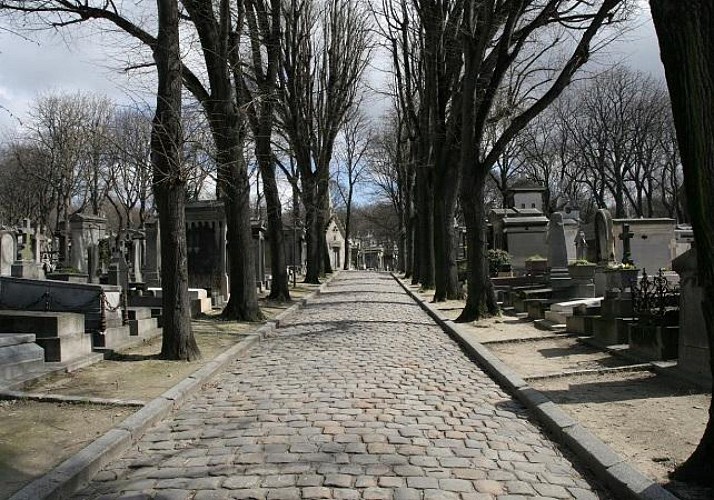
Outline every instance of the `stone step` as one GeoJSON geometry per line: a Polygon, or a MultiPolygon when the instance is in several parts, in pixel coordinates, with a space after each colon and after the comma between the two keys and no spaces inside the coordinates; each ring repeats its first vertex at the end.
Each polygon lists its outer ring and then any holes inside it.
{"type": "Polygon", "coordinates": [[[85,333],[85,326],[84,315],[76,313],[60,312],[1,310],[0,315],[0,332],[13,333],[28,333],[35,334],[36,338],[35,342],[44,349],[45,361],[52,362],[65,362],[92,352],[92,341],[91,334],[85,333]]]}
{"type": "Polygon", "coordinates": [[[162,332],[162,328],[157,328],[145,332],[140,336],[129,336],[128,340],[123,343],[110,347],[105,347],[95,348],[95,352],[101,355],[105,359],[111,359],[116,354],[127,349],[144,343],[156,337],[161,336],[162,332]]]}
{"type": "Polygon", "coordinates": [[[130,340],[130,328],[128,325],[113,327],[108,328],[103,332],[92,332],[93,348],[95,351],[99,349],[116,349],[127,344],[130,340]]]}
{"type": "Polygon", "coordinates": [[[2,334],[0,340],[0,378],[4,384],[8,381],[22,377],[27,374],[40,372],[44,366],[44,351],[39,345],[34,342],[34,335],[20,334],[22,335],[2,334]]]}
{"type": "Polygon", "coordinates": [[[151,308],[147,307],[131,307],[127,309],[128,320],[140,320],[150,318],[152,317],[151,312],[151,308]]]}
{"type": "Polygon", "coordinates": [[[540,319],[534,321],[534,326],[539,329],[548,331],[561,332],[566,332],[566,324],[562,323],[556,323],[547,319],[540,319]]]}
{"type": "MultiPolygon", "coordinates": [[[[153,318],[149,316],[148,318],[136,319],[130,319],[127,323],[130,329],[130,335],[133,336],[143,337],[150,332],[158,327],[158,322],[157,318],[153,318]]],[[[148,311],[150,315],[150,310],[148,310],[148,311]]]]}
{"type": "Polygon", "coordinates": [[[4,333],[0,333],[0,348],[12,346],[29,343],[34,343],[36,338],[34,334],[26,334],[4,333]]]}
{"type": "Polygon", "coordinates": [[[636,321],[636,318],[610,318],[601,316],[593,319],[593,338],[598,342],[603,345],[627,344],[629,341],[629,332],[628,325],[636,321]]]}
{"type": "Polygon", "coordinates": [[[205,297],[207,298],[200,298],[192,299],[190,303],[191,307],[191,317],[194,318],[201,314],[212,311],[212,299],[205,297]]]}
{"type": "Polygon", "coordinates": [[[582,335],[593,335],[593,324],[595,318],[600,318],[600,315],[579,315],[577,314],[566,318],[566,329],[568,332],[575,333],[582,335]]]}

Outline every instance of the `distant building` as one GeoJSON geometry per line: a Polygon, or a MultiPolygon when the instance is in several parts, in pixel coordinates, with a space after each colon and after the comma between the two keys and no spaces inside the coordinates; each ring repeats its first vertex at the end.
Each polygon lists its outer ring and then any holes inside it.
{"type": "Polygon", "coordinates": [[[331,268],[334,270],[341,269],[344,264],[345,232],[339,219],[334,215],[332,215],[329,222],[326,234],[326,241],[329,252],[331,268]]]}

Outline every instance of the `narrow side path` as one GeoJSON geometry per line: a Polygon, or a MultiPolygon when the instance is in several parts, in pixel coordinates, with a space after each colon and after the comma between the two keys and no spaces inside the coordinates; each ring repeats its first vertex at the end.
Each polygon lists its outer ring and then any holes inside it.
{"type": "Polygon", "coordinates": [[[488,378],[406,294],[389,275],[365,272],[342,272],[317,299],[291,317],[274,334],[233,364],[190,402],[145,435],[136,447],[99,473],[92,484],[75,498],[268,499],[310,499],[314,498],[415,500],[551,498],[609,498],[586,480],[539,429],[527,420],[527,412],[488,378]]]}

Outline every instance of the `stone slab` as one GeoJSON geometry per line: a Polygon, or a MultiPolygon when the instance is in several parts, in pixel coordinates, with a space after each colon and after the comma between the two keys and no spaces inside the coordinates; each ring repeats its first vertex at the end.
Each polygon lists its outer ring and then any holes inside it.
{"type": "Polygon", "coordinates": [[[0,346],[0,379],[4,382],[19,378],[31,373],[36,373],[43,369],[44,363],[44,350],[38,345],[33,342],[12,345],[0,346]]]}
{"type": "Polygon", "coordinates": [[[34,343],[36,338],[35,334],[29,334],[21,333],[23,334],[9,333],[0,333],[0,348],[3,347],[18,345],[26,343],[34,343]]]}

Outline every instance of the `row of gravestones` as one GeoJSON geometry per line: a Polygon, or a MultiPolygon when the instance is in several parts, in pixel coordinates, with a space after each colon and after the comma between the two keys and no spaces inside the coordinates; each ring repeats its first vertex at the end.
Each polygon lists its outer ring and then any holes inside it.
{"type": "Polygon", "coordinates": [[[117,237],[107,234],[105,218],[78,213],[70,217],[68,230],[64,230],[64,224],[60,224],[60,230],[55,238],[48,238],[45,228],[32,224],[27,218],[19,226],[11,228],[0,228],[0,276],[40,279],[49,278],[98,283],[107,275],[110,284],[142,283],[147,277],[150,286],[158,285],[160,262],[160,250],[158,246],[158,224],[154,222],[147,223],[145,231],[124,230],[117,237]]]}
{"type": "MultiPolygon", "coordinates": [[[[671,235],[662,230],[665,220],[642,220],[634,232],[628,222],[622,223],[619,235],[615,235],[613,220],[607,210],[599,210],[595,220],[597,265],[587,266],[592,274],[586,277],[582,272],[576,277],[577,266],[568,268],[565,224],[560,214],[554,214],[549,222],[548,235],[550,271],[541,282],[513,288],[510,301],[521,312],[528,312],[529,317],[545,324],[577,333],[592,335],[602,344],[629,344],[633,354],[650,359],[677,359],[680,370],[701,379],[710,380],[709,355],[702,311],[701,292],[697,279],[695,249],[682,252],[684,245],[673,248],[671,235]],[[634,266],[641,261],[652,262],[649,277],[642,266],[634,266]],[[675,269],[676,273],[657,268],[675,269]],[[677,253],[682,253],[678,257],[670,258],[677,253]]],[[[688,234],[688,247],[694,240],[688,234]]]]}

